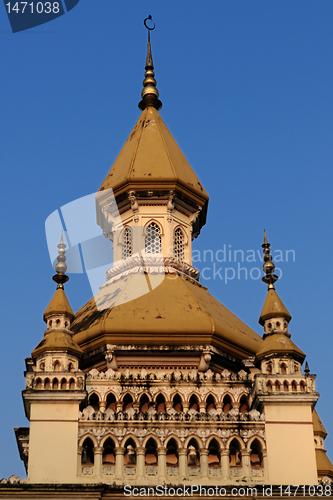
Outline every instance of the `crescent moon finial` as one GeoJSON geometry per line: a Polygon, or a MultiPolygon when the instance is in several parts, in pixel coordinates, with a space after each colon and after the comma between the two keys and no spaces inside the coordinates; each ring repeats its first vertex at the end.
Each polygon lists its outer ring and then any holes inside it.
{"type": "Polygon", "coordinates": [[[154,21],[154,25],[153,27],[149,27],[147,24],[148,19],[149,20],[152,20],[152,16],[150,15],[144,20],[144,24],[147,29],[147,30],[151,31],[155,29],[155,23],[154,21]]]}

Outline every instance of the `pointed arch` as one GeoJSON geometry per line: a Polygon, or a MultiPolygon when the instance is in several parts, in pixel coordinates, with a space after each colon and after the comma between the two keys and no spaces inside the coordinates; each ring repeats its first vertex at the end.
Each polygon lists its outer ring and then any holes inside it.
{"type": "Polygon", "coordinates": [[[71,390],[75,390],[76,384],[75,385],[75,381],[72,377],[69,381],[69,389],[71,390]]]}
{"type": "Polygon", "coordinates": [[[159,414],[160,412],[165,413],[166,411],[166,399],[163,393],[161,392],[159,393],[158,393],[155,399],[156,403],[156,410],[159,414]]]}
{"type": "Polygon", "coordinates": [[[178,441],[179,440],[176,440],[175,436],[171,436],[168,440],[165,446],[166,446],[166,465],[170,467],[175,467],[179,465],[179,455],[178,451],[180,447],[178,441]]]}
{"type": "Polygon", "coordinates": [[[182,398],[178,392],[173,396],[172,400],[173,404],[173,408],[179,413],[183,412],[183,403],[182,398]]]}
{"type": "Polygon", "coordinates": [[[84,466],[93,466],[94,462],[94,443],[90,436],[89,437],[85,437],[85,438],[82,444],[81,460],[81,464],[84,466]]]}
{"type": "Polygon", "coordinates": [[[136,449],[138,445],[137,439],[134,439],[134,436],[126,436],[126,437],[124,441],[124,449],[125,447],[124,456],[124,465],[128,466],[132,466],[136,464],[136,449]]]}
{"type": "Polygon", "coordinates": [[[187,463],[189,468],[193,468],[199,466],[200,464],[200,455],[199,451],[200,447],[197,437],[192,437],[188,440],[188,443],[186,447],[187,449],[187,463]]]}
{"type": "Polygon", "coordinates": [[[124,260],[132,256],[133,252],[133,231],[131,227],[129,226],[125,226],[122,232],[121,237],[122,255],[122,259],[124,260]]]}
{"type": "Polygon", "coordinates": [[[263,466],[263,456],[262,449],[263,449],[261,441],[258,440],[258,438],[254,438],[249,445],[250,459],[251,468],[262,468],[263,466]]]}
{"type": "Polygon", "coordinates": [[[211,438],[208,444],[208,467],[211,468],[216,468],[220,467],[221,463],[221,451],[222,449],[220,441],[215,437],[211,438]]]}
{"type": "Polygon", "coordinates": [[[161,226],[154,220],[150,222],[145,226],[145,253],[152,254],[162,254],[161,241],[161,233],[162,235],[161,226]]]}
{"type": "Polygon", "coordinates": [[[207,395],[206,400],[206,413],[213,409],[216,409],[216,400],[215,395],[214,397],[211,393],[207,395]]]}
{"type": "Polygon", "coordinates": [[[223,412],[227,414],[231,410],[233,401],[231,395],[228,393],[226,393],[223,398],[222,405],[223,403],[223,412]]]}
{"type": "Polygon", "coordinates": [[[116,447],[115,442],[109,435],[104,441],[103,443],[102,462],[103,465],[115,465],[115,449],[116,447]]]}
{"type": "Polygon", "coordinates": [[[241,441],[235,437],[233,437],[230,442],[228,447],[229,449],[229,467],[242,467],[242,455],[241,450],[243,447],[241,441]]]}
{"type": "Polygon", "coordinates": [[[145,414],[148,409],[150,401],[150,399],[146,393],[144,393],[140,396],[139,401],[139,411],[145,414]]]}
{"type": "Polygon", "coordinates": [[[132,395],[128,392],[123,396],[122,403],[123,401],[123,411],[125,411],[131,407],[133,407],[133,399],[132,395]]]}
{"type": "Polygon", "coordinates": [[[99,395],[95,392],[91,392],[88,399],[88,406],[92,406],[95,411],[95,412],[99,411],[100,403],[100,399],[99,395]]]}
{"type": "Polygon", "coordinates": [[[116,395],[111,391],[109,391],[106,395],[106,409],[109,408],[116,412],[116,400],[117,402],[116,395]]]}
{"type": "Polygon", "coordinates": [[[158,463],[158,454],[157,452],[158,444],[155,438],[151,436],[146,442],[145,445],[145,465],[148,466],[156,466],[158,463]]]}
{"type": "Polygon", "coordinates": [[[239,404],[240,402],[239,413],[248,413],[249,409],[248,399],[246,394],[244,394],[240,397],[239,404]]]}
{"type": "Polygon", "coordinates": [[[200,410],[199,402],[199,398],[197,394],[196,393],[192,393],[189,399],[189,410],[193,409],[194,410],[199,412],[200,410]]]}
{"type": "Polygon", "coordinates": [[[184,260],[185,246],[185,237],[183,229],[179,226],[174,229],[173,236],[173,256],[178,260],[184,260]]]}

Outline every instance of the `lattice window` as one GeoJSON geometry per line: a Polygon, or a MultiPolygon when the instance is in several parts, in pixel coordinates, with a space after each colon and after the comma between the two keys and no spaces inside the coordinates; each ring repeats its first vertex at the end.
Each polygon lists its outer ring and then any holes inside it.
{"type": "Polygon", "coordinates": [[[179,226],[174,232],[174,240],[173,251],[174,255],[177,259],[182,260],[184,259],[184,235],[182,230],[179,226]]]}
{"type": "Polygon", "coordinates": [[[132,256],[133,244],[132,229],[129,227],[125,227],[123,234],[122,243],[122,259],[126,259],[132,256]]]}
{"type": "Polygon", "coordinates": [[[151,222],[146,229],[145,244],[145,252],[148,253],[156,254],[157,253],[161,253],[161,231],[159,226],[155,222],[151,222]]]}

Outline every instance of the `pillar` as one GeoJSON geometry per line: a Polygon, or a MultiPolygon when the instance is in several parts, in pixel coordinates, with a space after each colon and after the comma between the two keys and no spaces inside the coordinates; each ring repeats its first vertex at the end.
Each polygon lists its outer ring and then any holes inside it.
{"type": "Polygon", "coordinates": [[[103,448],[99,447],[94,447],[94,475],[100,477],[102,476],[102,458],[103,448]]]}
{"type": "Polygon", "coordinates": [[[200,471],[201,477],[208,477],[208,449],[201,449],[199,450],[200,454],[200,471]]]}
{"type": "Polygon", "coordinates": [[[229,450],[227,449],[223,449],[221,452],[221,459],[222,475],[222,479],[228,479],[229,477],[229,450]]]}
{"type": "Polygon", "coordinates": [[[166,463],[166,448],[162,447],[160,447],[157,449],[158,453],[158,476],[162,479],[166,478],[167,474],[166,463]]]}
{"type": "Polygon", "coordinates": [[[179,476],[183,479],[187,479],[187,449],[180,449],[178,450],[179,460],[179,476]]]}
{"type": "Polygon", "coordinates": [[[122,479],[123,479],[124,473],[124,456],[125,448],[123,447],[118,447],[120,448],[115,448],[115,456],[116,454],[115,461],[115,474],[117,478],[122,479]]]}
{"type": "Polygon", "coordinates": [[[138,447],[136,448],[137,468],[137,477],[139,478],[143,478],[145,475],[145,448],[143,447],[138,447]]]}

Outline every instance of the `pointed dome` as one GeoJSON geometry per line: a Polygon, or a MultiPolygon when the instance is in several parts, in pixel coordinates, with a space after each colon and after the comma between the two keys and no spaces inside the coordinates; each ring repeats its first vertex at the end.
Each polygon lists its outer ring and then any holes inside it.
{"type": "Polygon", "coordinates": [[[57,288],[57,289],[54,295],[44,313],[43,318],[45,322],[49,316],[54,315],[63,314],[69,317],[70,320],[72,320],[74,316],[73,312],[67,298],[63,288],[57,288]]]}
{"type": "Polygon", "coordinates": [[[323,424],[320,419],[318,414],[316,410],[314,409],[312,414],[313,426],[315,436],[317,433],[325,438],[327,436],[327,432],[323,424]]]}
{"type": "Polygon", "coordinates": [[[273,287],[268,290],[265,302],[260,316],[259,322],[263,327],[265,320],[275,317],[284,317],[288,322],[291,320],[291,316],[273,287]]]}
{"type": "Polygon", "coordinates": [[[149,190],[156,188],[171,190],[177,188],[186,195],[194,196],[200,201],[206,204],[209,198],[205,190],[156,109],[152,106],[148,106],[143,112],[101,186],[99,191],[111,188],[116,196],[131,189],[140,190],[149,190]]]}

